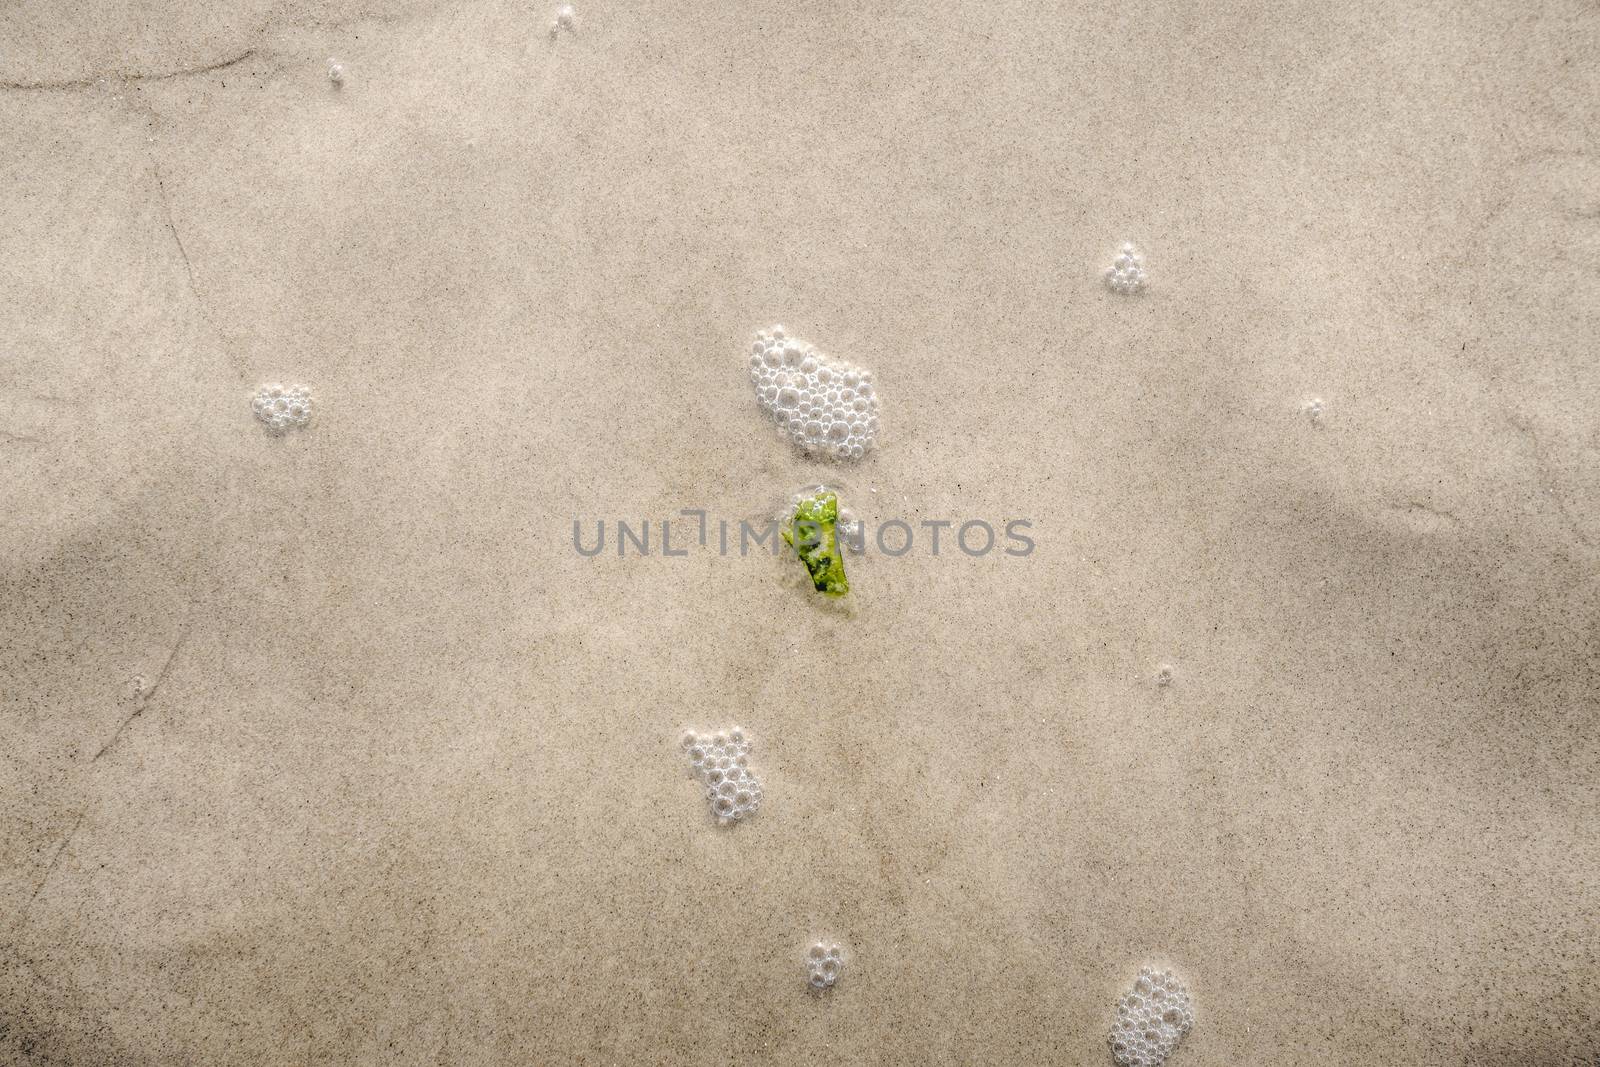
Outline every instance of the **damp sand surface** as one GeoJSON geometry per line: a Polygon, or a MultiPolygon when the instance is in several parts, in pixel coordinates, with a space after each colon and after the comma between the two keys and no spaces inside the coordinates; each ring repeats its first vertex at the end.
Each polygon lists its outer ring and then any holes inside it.
{"type": "Polygon", "coordinates": [[[1596,13],[1577,3],[1264,7],[584,2],[575,32],[548,33],[556,5],[240,3],[8,5],[0,13],[0,544],[0,1061],[29,1064],[1107,1064],[1115,1006],[1145,966],[1181,977],[1195,1018],[1170,1064],[1588,1065],[1600,1054],[1597,643],[1600,174],[1592,109],[1600,84],[1596,13]],[[796,486],[822,482],[868,524],[1030,520],[1033,553],[850,558],[850,596],[823,606],[794,560],[575,554],[572,520],[764,516],[796,486]],[[844,471],[777,440],[747,377],[752,333],[777,322],[881,385],[882,434],[844,471]],[[678,746],[682,727],[731,723],[757,738],[760,812],[719,827],[678,746]],[[306,427],[267,434],[250,406],[261,382],[304,383],[317,407],[306,427]],[[846,947],[837,986],[808,991],[808,946],[846,947]],[[1143,255],[1138,293],[1112,292],[1104,275],[1124,241],[1143,255]]]}

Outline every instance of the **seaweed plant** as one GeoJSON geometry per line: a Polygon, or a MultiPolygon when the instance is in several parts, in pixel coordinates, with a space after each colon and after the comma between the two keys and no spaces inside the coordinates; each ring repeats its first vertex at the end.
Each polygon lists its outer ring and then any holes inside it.
{"type": "Polygon", "coordinates": [[[820,490],[814,494],[801,499],[792,518],[782,531],[783,540],[792,547],[809,572],[814,588],[830,597],[842,597],[850,590],[837,535],[838,505],[836,496],[832,491],[820,490]]]}

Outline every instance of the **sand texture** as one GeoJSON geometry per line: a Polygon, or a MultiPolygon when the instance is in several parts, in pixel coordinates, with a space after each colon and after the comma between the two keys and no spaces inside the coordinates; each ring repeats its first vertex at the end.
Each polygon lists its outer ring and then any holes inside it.
{"type": "Polygon", "coordinates": [[[1170,1065],[1594,1065],[1600,1033],[1600,8],[1585,2],[1107,4],[583,0],[572,32],[549,33],[555,4],[9,0],[0,25],[0,1064],[151,1067],[301,1065],[1106,1064],[1113,1004],[1145,963],[1183,976],[1197,1020],[1170,1065]],[[1031,521],[1034,553],[853,558],[845,606],[823,604],[790,559],[575,553],[572,521],[659,520],[691,507],[737,523],[824,479],[865,519],[1031,521]],[[877,375],[884,427],[875,451],[842,470],[777,439],[745,376],[752,333],[774,322],[877,375]],[[746,727],[765,794],[756,816],[719,829],[677,745],[683,727],[746,727]],[[274,379],[314,390],[312,424],[274,437],[250,413],[252,391],[274,379]],[[847,948],[847,971],[827,993],[806,990],[805,947],[821,937],[847,948]],[[1113,294],[1100,275],[1124,239],[1146,253],[1146,291],[1113,294]]]}

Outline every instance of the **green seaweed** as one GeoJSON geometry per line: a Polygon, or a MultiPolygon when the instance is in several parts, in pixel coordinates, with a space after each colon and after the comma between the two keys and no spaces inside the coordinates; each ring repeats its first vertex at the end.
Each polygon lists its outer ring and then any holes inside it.
{"type": "Polygon", "coordinates": [[[783,540],[792,547],[809,572],[815,589],[830,597],[842,597],[850,590],[844,569],[843,556],[837,540],[838,504],[834,492],[822,491],[801,500],[792,519],[782,530],[783,540]]]}

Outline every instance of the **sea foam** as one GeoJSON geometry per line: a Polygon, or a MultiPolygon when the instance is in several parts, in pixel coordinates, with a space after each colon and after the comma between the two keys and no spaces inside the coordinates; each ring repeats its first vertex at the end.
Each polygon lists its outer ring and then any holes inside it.
{"type": "Polygon", "coordinates": [[[1157,972],[1147,966],[1140,970],[1131,990],[1118,1001],[1109,1039],[1112,1058],[1119,1067],[1159,1067],[1173,1052],[1192,1027],[1194,1019],[1190,995],[1182,982],[1168,972],[1157,972]]]}
{"type": "Polygon", "coordinates": [[[1119,253],[1105,273],[1106,284],[1112,291],[1124,295],[1132,295],[1142,290],[1146,282],[1146,274],[1143,263],[1143,258],[1133,244],[1124,242],[1119,253]]]}
{"type": "Polygon", "coordinates": [[[303,428],[309,424],[312,412],[312,399],[310,389],[303,385],[286,386],[278,383],[268,383],[259,387],[252,400],[252,409],[257,419],[263,423],[271,433],[282,434],[291,429],[303,428]]]}
{"type": "Polygon", "coordinates": [[[874,447],[878,432],[879,401],[872,372],[825,354],[804,341],[786,335],[781,324],[757,334],[750,349],[749,374],[759,405],[774,419],[780,431],[808,453],[840,459],[859,459],[874,447]]]}
{"type": "Polygon", "coordinates": [[[692,773],[701,785],[712,814],[722,826],[755,814],[760,805],[762,790],[759,780],[749,766],[750,741],[742,729],[735,727],[723,732],[703,734],[688,730],[683,736],[682,745],[692,773]]]}

